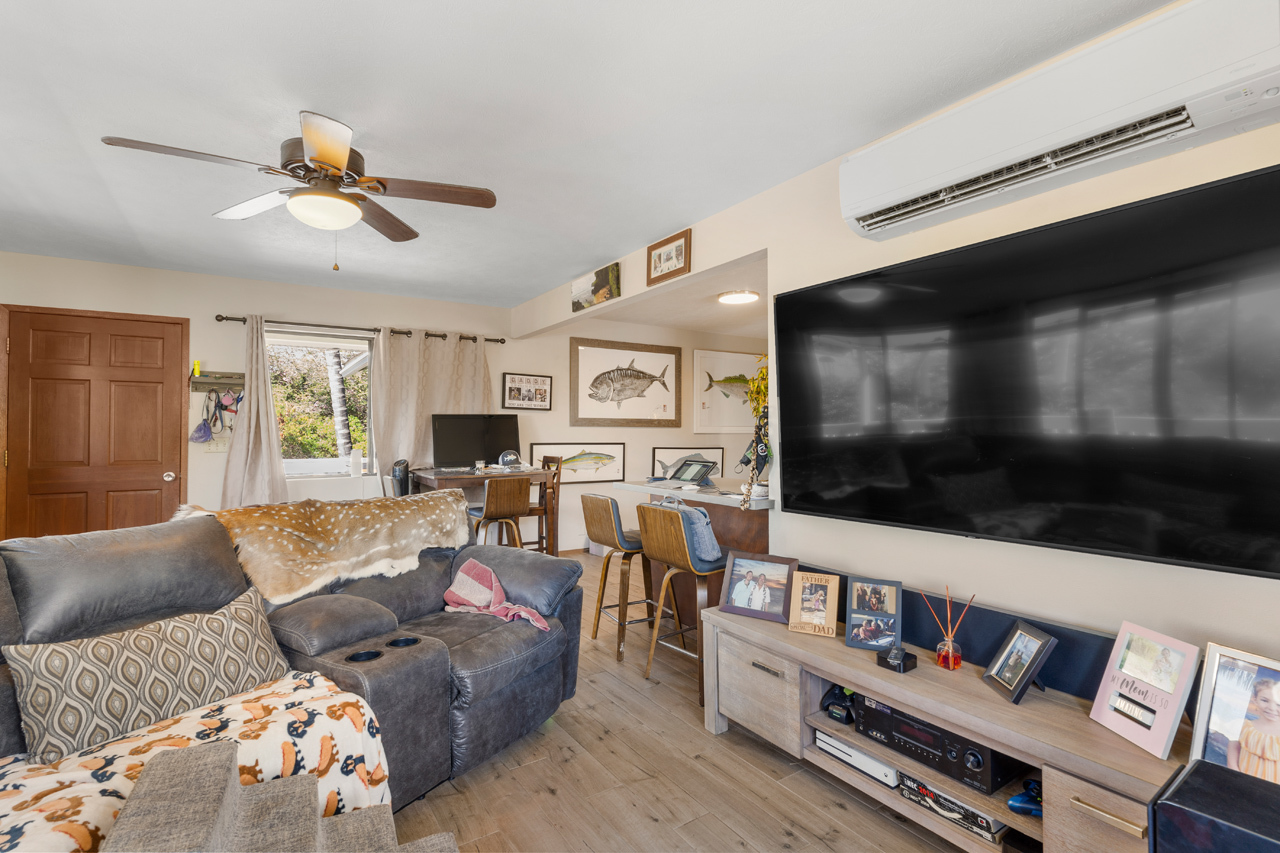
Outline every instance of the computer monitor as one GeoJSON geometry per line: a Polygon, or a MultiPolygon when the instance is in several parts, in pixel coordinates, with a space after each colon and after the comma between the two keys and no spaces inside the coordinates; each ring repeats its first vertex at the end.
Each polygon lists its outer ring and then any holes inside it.
{"type": "Polygon", "coordinates": [[[520,451],[517,416],[513,414],[488,415],[480,414],[433,414],[432,418],[433,460],[436,467],[471,467],[476,461],[483,460],[488,464],[496,463],[499,456],[505,450],[520,451]]]}

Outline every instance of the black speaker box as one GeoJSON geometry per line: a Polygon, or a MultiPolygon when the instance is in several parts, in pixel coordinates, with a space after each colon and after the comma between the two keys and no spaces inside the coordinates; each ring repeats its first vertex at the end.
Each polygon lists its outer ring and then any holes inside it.
{"type": "Polygon", "coordinates": [[[1280,785],[1240,773],[1210,762],[1196,760],[1190,765],[1157,802],[1155,808],[1156,817],[1152,848],[1157,853],[1203,853],[1207,851],[1238,853],[1280,853],[1280,785]]]}

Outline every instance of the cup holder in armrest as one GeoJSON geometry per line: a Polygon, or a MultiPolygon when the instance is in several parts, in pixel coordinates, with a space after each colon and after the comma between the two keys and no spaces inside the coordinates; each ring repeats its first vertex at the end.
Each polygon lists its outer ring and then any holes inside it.
{"type": "Polygon", "coordinates": [[[375,650],[366,650],[357,652],[347,656],[346,660],[350,662],[366,662],[374,660],[382,656],[382,652],[375,650]]]}
{"type": "Polygon", "coordinates": [[[420,642],[420,638],[416,637],[399,637],[386,643],[386,646],[396,648],[406,647],[414,645],[420,642]]]}

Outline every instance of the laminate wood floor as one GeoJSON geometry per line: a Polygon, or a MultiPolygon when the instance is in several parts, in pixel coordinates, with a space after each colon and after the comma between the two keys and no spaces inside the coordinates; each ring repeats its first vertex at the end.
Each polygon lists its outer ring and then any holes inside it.
{"type": "MultiPolygon", "coordinates": [[[[539,728],[480,767],[439,787],[395,814],[400,843],[442,831],[453,832],[462,851],[774,851],[854,851],[870,853],[936,853],[957,848],[888,811],[822,771],[807,766],[734,725],[719,737],[706,732],[697,698],[696,661],[659,647],[650,681],[643,676],[649,634],[642,623],[629,629],[626,660],[619,664],[613,654],[614,622],[603,618],[598,641],[589,639],[602,559],[580,551],[569,555],[583,563],[584,611],[577,695],[539,728]]],[[[637,562],[632,581],[632,601],[643,597],[637,562]]],[[[606,590],[606,603],[617,602],[616,569],[606,590]]]]}

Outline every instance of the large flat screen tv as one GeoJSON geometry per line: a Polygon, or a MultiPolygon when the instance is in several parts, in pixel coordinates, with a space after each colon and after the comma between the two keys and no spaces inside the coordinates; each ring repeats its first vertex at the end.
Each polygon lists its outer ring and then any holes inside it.
{"type": "Polygon", "coordinates": [[[780,410],[779,453],[783,510],[1267,576],[1280,575],[1280,173],[1279,166],[776,297],[776,379],[780,410]]]}
{"type": "Polygon", "coordinates": [[[435,466],[440,467],[453,467],[472,466],[476,461],[483,460],[490,465],[496,463],[501,453],[506,450],[519,450],[519,441],[517,415],[512,414],[433,414],[432,419],[433,451],[435,466]]]}

